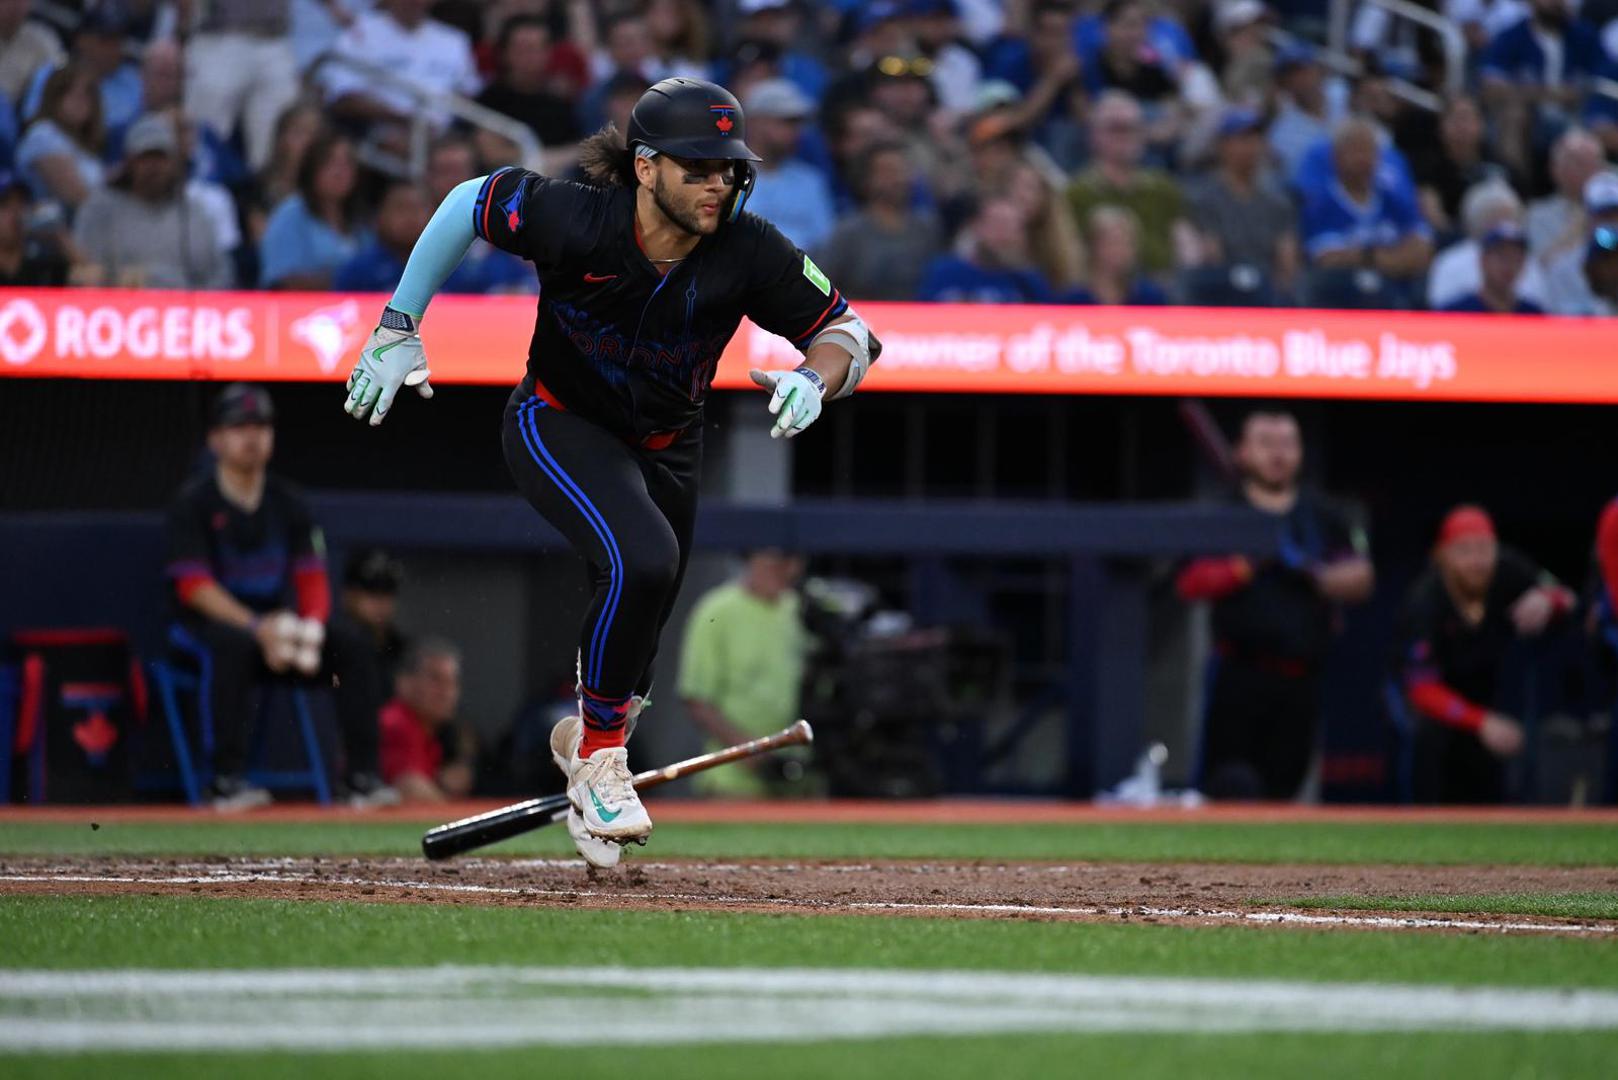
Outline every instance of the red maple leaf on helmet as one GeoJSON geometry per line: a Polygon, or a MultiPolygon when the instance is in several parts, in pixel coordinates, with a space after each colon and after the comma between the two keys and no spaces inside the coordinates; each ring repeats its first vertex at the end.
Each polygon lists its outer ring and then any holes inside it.
{"type": "Polygon", "coordinates": [[[718,129],[721,133],[728,134],[735,124],[728,115],[720,114],[715,122],[718,129]]]}

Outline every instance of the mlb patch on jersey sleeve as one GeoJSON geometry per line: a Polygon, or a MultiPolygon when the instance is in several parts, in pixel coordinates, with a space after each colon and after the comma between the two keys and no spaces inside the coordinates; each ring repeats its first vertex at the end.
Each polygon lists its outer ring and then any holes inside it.
{"type": "Polygon", "coordinates": [[[817,287],[822,294],[829,297],[832,291],[829,279],[811,259],[808,255],[804,255],[803,262],[803,276],[817,287]]]}

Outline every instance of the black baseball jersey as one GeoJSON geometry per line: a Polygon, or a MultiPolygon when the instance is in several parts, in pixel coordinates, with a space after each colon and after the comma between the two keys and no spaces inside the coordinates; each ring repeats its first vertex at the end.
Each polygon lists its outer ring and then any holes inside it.
{"type": "Polygon", "coordinates": [[[211,470],[187,483],[169,507],[167,524],[168,576],[177,584],[210,577],[246,607],[260,614],[293,605],[294,575],[305,570],[325,570],[324,540],[299,491],[291,484],[270,474],[258,507],[250,513],[224,497],[211,470]]]}
{"type": "Polygon", "coordinates": [[[476,235],[534,263],[541,286],[524,387],[594,421],[633,441],[680,430],[697,421],[721,354],[743,317],[805,349],[815,334],[847,309],[847,303],[815,264],[770,223],[746,213],[701,240],[688,256],[663,275],[644,255],[636,230],[634,193],[626,188],[591,186],[508,167],[489,176],[473,208],[476,235]]]}
{"type": "Polygon", "coordinates": [[[1483,618],[1476,624],[1469,623],[1456,608],[1436,568],[1429,568],[1411,587],[1399,621],[1397,666],[1407,674],[1430,674],[1473,704],[1491,707],[1496,701],[1497,678],[1503,661],[1517,634],[1509,609],[1527,591],[1541,585],[1554,584],[1553,578],[1521,553],[1501,545],[1496,570],[1485,595],[1483,618]]]}
{"type": "MultiPolygon", "coordinates": [[[[1216,602],[1212,614],[1214,636],[1246,654],[1316,662],[1326,654],[1335,628],[1335,606],[1321,594],[1307,570],[1289,568],[1282,559],[1259,564],[1251,583],[1216,602]]],[[[1365,535],[1340,508],[1318,494],[1304,488],[1286,515],[1275,515],[1283,546],[1299,559],[1310,562],[1328,562],[1366,553],[1365,535]]],[[[1232,499],[1243,507],[1251,505],[1239,491],[1232,499]]]]}

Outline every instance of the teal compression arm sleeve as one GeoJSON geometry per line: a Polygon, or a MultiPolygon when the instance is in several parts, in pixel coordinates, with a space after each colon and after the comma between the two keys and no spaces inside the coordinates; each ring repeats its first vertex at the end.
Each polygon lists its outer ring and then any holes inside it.
{"type": "Polygon", "coordinates": [[[418,318],[423,315],[433,296],[458,265],[475,238],[473,223],[473,209],[478,192],[486,178],[480,177],[460,183],[445,197],[414,246],[399,284],[388,306],[418,318]]]}

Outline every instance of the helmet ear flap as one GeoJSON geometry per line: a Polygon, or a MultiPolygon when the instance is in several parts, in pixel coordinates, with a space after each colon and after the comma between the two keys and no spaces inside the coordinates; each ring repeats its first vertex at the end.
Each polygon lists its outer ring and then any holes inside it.
{"type": "Polygon", "coordinates": [[[735,165],[735,178],[734,189],[730,208],[726,218],[727,223],[733,223],[738,220],[756,182],[756,170],[752,162],[747,160],[738,160],[735,165]]]}

